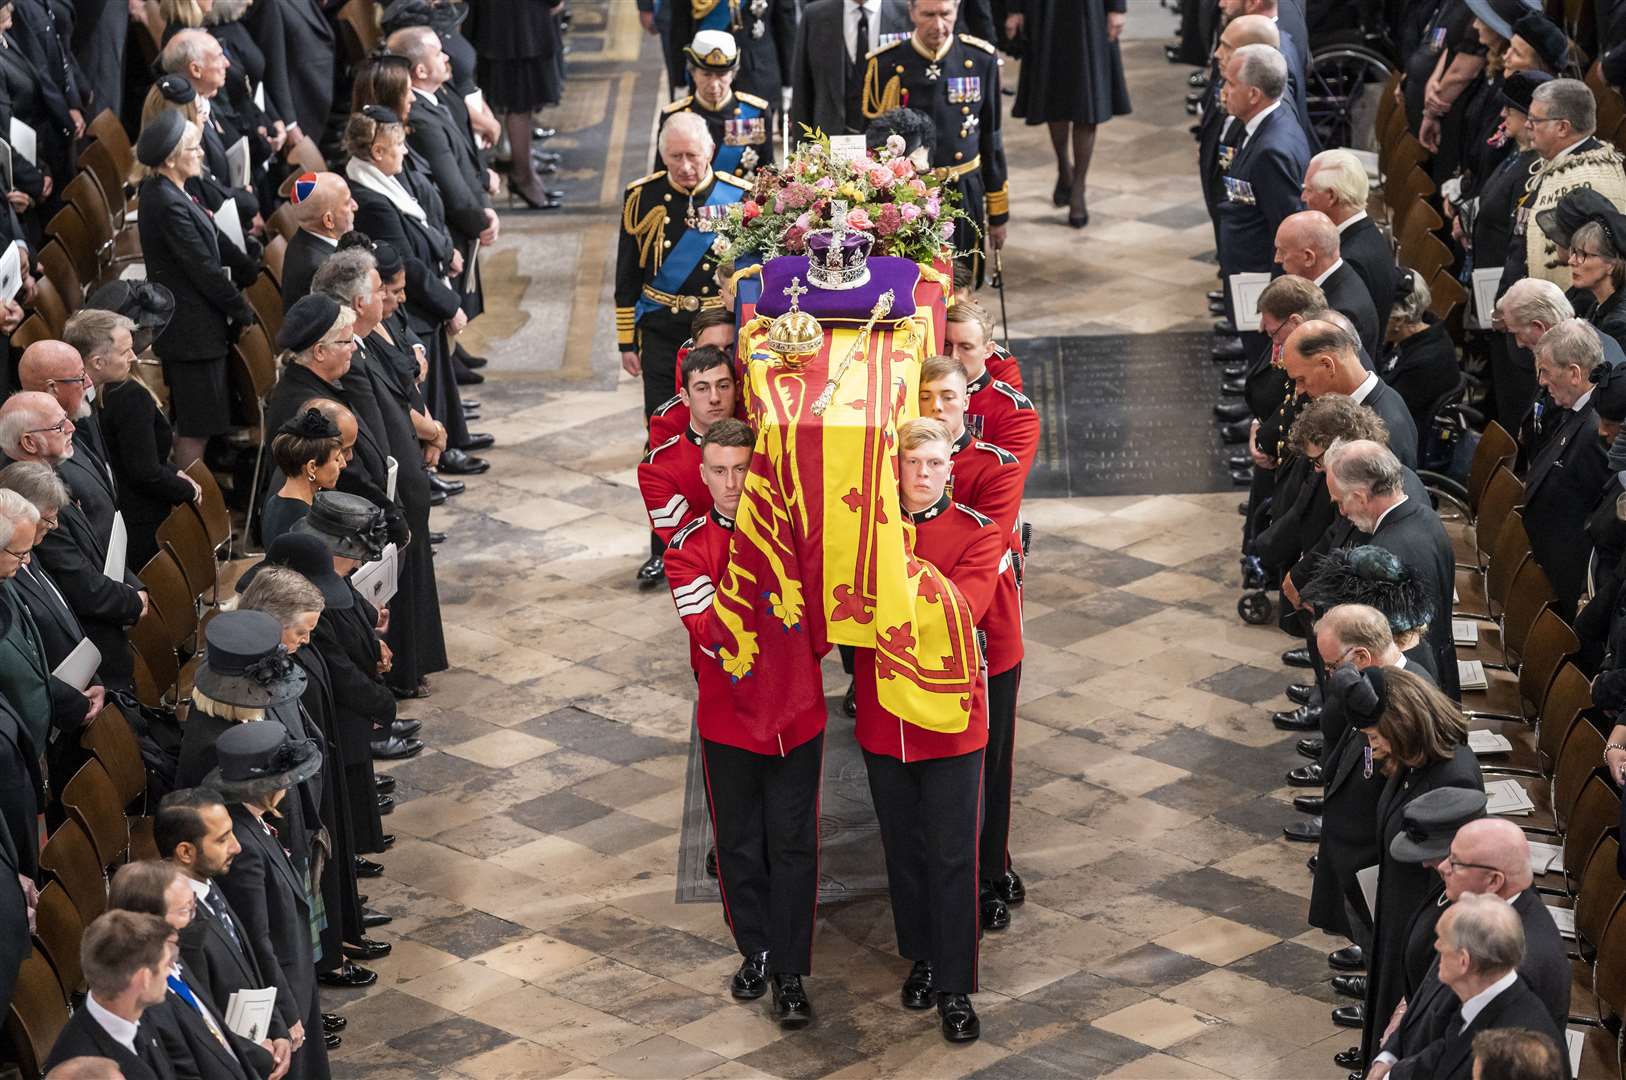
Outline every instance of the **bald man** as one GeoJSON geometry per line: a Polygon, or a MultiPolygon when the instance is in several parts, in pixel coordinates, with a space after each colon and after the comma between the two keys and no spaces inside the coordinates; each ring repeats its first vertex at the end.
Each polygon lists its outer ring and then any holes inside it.
{"type": "Polygon", "coordinates": [[[330,172],[308,174],[315,178],[312,190],[292,206],[299,229],[290,240],[284,261],[281,289],[285,309],[309,293],[315,273],[328,257],[336,251],[339,239],[353,228],[357,206],[344,177],[330,172]]]}
{"type": "Polygon", "coordinates": [[[1380,356],[1383,328],[1372,295],[1353,267],[1341,258],[1339,229],[1326,214],[1311,209],[1290,215],[1278,226],[1275,238],[1275,260],[1288,273],[1307,278],[1322,288],[1330,308],[1344,314],[1355,326],[1363,348],[1370,357],[1380,356]]]}
{"type": "Polygon", "coordinates": [[[71,444],[72,454],[57,465],[57,471],[84,512],[97,536],[105,544],[111,536],[117,511],[117,491],[104,444],[90,404],[86,397],[88,381],[82,357],[70,344],[56,340],[35,342],[25,350],[19,362],[19,382],[22,390],[42,392],[55,398],[74,425],[71,444]]]}

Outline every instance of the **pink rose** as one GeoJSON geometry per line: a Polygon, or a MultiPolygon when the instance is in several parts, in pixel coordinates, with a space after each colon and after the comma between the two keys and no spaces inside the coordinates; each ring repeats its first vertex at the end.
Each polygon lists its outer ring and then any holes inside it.
{"type": "Polygon", "coordinates": [[[793,230],[799,230],[804,233],[811,228],[811,223],[809,214],[803,213],[796,218],[792,226],[793,230]]]}
{"type": "Polygon", "coordinates": [[[901,219],[904,223],[912,223],[918,219],[921,213],[921,208],[913,204],[902,204],[899,208],[899,212],[901,219]]]}
{"type": "Polygon", "coordinates": [[[754,201],[748,200],[743,203],[742,215],[743,219],[748,222],[760,216],[762,210],[760,205],[754,201]]]}
{"type": "Polygon", "coordinates": [[[939,197],[934,194],[925,202],[925,211],[930,218],[936,219],[940,215],[941,209],[941,205],[939,197]]]}
{"type": "Polygon", "coordinates": [[[773,203],[773,210],[775,214],[782,214],[786,208],[786,202],[787,196],[784,191],[775,196],[773,203]]]}
{"type": "Polygon", "coordinates": [[[909,185],[910,189],[918,196],[926,196],[928,189],[924,181],[917,177],[910,180],[909,185]]]}
{"type": "Polygon", "coordinates": [[[833,178],[827,177],[820,177],[812,186],[821,191],[827,191],[834,190],[837,185],[833,178]]]}
{"type": "Polygon", "coordinates": [[[868,180],[873,187],[882,190],[890,188],[895,183],[895,178],[891,170],[885,167],[877,167],[868,172],[868,180]]]}
{"type": "Polygon", "coordinates": [[[849,228],[865,231],[869,231],[874,228],[874,224],[867,211],[862,206],[849,211],[846,220],[849,228]]]}
{"type": "Polygon", "coordinates": [[[946,240],[952,239],[955,230],[953,222],[949,221],[944,221],[940,226],[942,238],[946,240]]]}
{"type": "Polygon", "coordinates": [[[897,179],[905,179],[913,176],[915,171],[912,161],[906,157],[896,157],[888,163],[889,170],[897,179]]]}

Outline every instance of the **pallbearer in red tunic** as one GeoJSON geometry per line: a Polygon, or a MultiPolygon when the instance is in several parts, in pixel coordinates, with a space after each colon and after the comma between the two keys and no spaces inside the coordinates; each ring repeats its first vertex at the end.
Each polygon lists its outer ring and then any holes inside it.
{"type": "Polygon", "coordinates": [[[770,733],[742,723],[734,708],[732,681],[716,658],[725,635],[713,606],[716,589],[727,573],[736,511],[750,465],[755,437],[746,423],[727,417],[711,425],[701,442],[698,470],[712,501],[707,514],[690,522],[671,538],[666,555],[667,578],[680,616],[690,634],[691,656],[699,688],[698,721],[725,914],[744,960],[731,982],[731,994],[738,999],[758,999],[772,985],[775,1016],[785,1028],[805,1027],[813,1015],[800,978],[809,973],[818,882],[817,825],[825,716],[822,706],[783,716],[770,733]]]}
{"type": "Polygon", "coordinates": [[[964,301],[950,308],[946,317],[945,352],[962,361],[968,376],[969,395],[966,425],[976,438],[991,442],[1014,454],[1022,464],[1024,482],[1035,461],[1040,437],[1040,420],[1032,402],[1018,390],[994,376],[991,361],[996,347],[993,340],[991,320],[975,301],[964,301]]]}
{"type": "Polygon", "coordinates": [[[974,439],[965,426],[967,380],[963,364],[949,356],[928,358],[922,369],[919,398],[921,414],[941,421],[955,439],[949,490],[953,500],[993,519],[1007,541],[1008,550],[1002,560],[994,600],[978,626],[986,636],[988,723],[989,734],[984,763],[984,809],[979,860],[981,883],[979,902],[982,924],[985,930],[1002,930],[1010,924],[1009,905],[1025,901],[1025,885],[1011,867],[1008,851],[1016,708],[1023,654],[1020,568],[1022,553],[1018,521],[1025,474],[1015,455],[989,442],[974,439]]]}
{"type": "MultiPolygon", "coordinates": [[[[976,991],[979,926],[977,857],[984,748],[988,740],[986,686],[979,675],[971,692],[969,720],[963,730],[930,729],[884,709],[878,698],[877,682],[900,675],[877,665],[871,649],[859,648],[855,660],[858,708],[855,734],[863,750],[883,842],[899,952],[915,964],[901,991],[904,1006],[918,1010],[937,1005],[944,1037],[954,1042],[977,1039],[981,1027],[968,995],[976,991]]],[[[999,527],[989,518],[951,500],[945,490],[951,468],[952,438],[939,421],[918,418],[899,427],[900,506],[912,530],[912,558],[929,562],[947,579],[945,583],[980,624],[992,603],[1007,545],[999,527]]]]}
{"type": "Polygon", "coordinates": [[[638,482],[657,540],[664,546],[678,530],[693,520],[703,517],[712,505],[711,496],[701,478],[700,442],[713,423],[734,414],[737,390],[732,359],[715,346],[692,349],[683,361],[681,369],[686,388],[682,396],[689,420],[681,430],[651,448],[637,470],[638,482]]]}

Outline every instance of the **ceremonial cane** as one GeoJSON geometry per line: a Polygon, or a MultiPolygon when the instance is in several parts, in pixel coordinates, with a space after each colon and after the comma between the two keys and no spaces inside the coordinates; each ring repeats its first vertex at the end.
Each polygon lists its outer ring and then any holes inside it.
{"type": "Polygon", "coordinates": [[[1005,348],[1009,348],[1009,337],[1002,264],[1002,249],[998,247],[993,247],[993,265],[994,269],[991,284],[998,290],[1001,312],[1001,322],[1004,338],[1005,348]]]}

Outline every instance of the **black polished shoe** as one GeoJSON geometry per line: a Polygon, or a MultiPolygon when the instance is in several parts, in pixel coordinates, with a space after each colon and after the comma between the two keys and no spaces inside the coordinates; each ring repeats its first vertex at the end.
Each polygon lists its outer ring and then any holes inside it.
{"type": "Polygon", "coordinates": [[[462,449],[450,449],[442,453],[437,468],[442,472],[457,475],[479,475],[489,470],[491,464],[483,459],[473,456],[462,449]]]}
{"type": "Polygon", "coordinates": [[[1303,705],[1293,710],[1272,713],[1273,724],[1280,729],[1290,731],[1312,731],[1320,729],[1321,706],[1303,705]]]}
{"type": "Polygon", "coordinates": [[[1322,820],[1319,816],[1306,819],[1292,821],[1283,826],[1283,833],[1287,839],[1296,842],[1319,843],[1322,832],[1322,820]]]}
{"type": "Polygon", "coordinates": [[[1364,1001],[1367,989],[1367,976],[1358,974],[1334,976],[1331,981],[1332,986],[1335,991],[1345,996],[1358,1000],[1364,1001]]]}
{"type": "Polygon", "coordinates": [[[1234,396],[1244,395],[1246,388],[1242,379],[1238,378],[1227,378],[1222,381],[1220,389],[1222,393],[1234,396]]]}
{"type": "Polygon", "coordinates": [[[1020,906],[1026,899],[1025,885],[1021,877],[1013,870],[1007,870],[1004,874],[992,880],[993,893],[1010,906],[1020,906]]]}
{"type": "Polygon", "coordinates": [[[1251,456],[1243,454],[1229,456],[1227,464],[1232,471],[1239,471],[1251,468],[1253,464],[1251,456]]]}
{"type": "Polygon", "coordinates": [[[1226,314],[1226,307],[1223,301],[1218,301],[1210,300],[1208,304],[1209,314],[1216,316],[1222,316],[1226,314]]]}
{"type": "Polygon", "coordinates": [[[484,375],[465,367],[454,371],[454,383],[459,386],[482,384],[485,380],[484,375]]]}
{"type": "Polygon", "coordinates": [[[466,489],[466,485],[463,481],[448,480],[436,473],[429,473],[429,483],[431,490],[449,496],[462,494],[466,489]]]}
{"type": "Polygon", "coordinates": [[[1222,338],[1216,340],[1212,346],[1212,355],[1215,361],[1231,362],[1245,359],[1246,351],[1240,338],[1222,338]]]}
{"type": "Polygon", "coordinates": [[[940,1017],[943,1036],[950,1042],[966,1042],[976,1040],[980,1035],[980,1023],[968,996],[964,994],[938,993],[937,1006],[940,1017]]]}
{"type": "Polygon", "coordinates": [[[335,1050],[342,1046],[342,1038],[337,1032],[323,1032],[323,1038],[326,1049],[335,1050]]]}
{"type": "Polygon", "coordinates": [[[1318,854],[1311,854],[1306,861],[1307,868],[1313,875],[1316,871],[1318,862],[1318,854]]]}
{"type": "Polygon", "coordinates": [[[369,986],[377,981],[377,973],[347,960],[333,971],[318,973],[317,978],[318,982],[325,986],[341,988],[357,988],[369,986]]]}
{"type": "Polygon", "coordinates": [[[383,833],[379,839],[379,852],[386,851],[393,847],[396,840],[395,834],[383,833]]]}
{"type": "Polygon", "coordinates": [[[730,993],[736,1000],[754,1000],[760,998],[767,991],[768,967],[768,952],[765,950],[745,958],[730,981],[730,993]]]}
{"type": "Polygon", "coordinates": [[[1237,364],[1233,365],[1227,365],[1221,368],[1221,374],[1223,378],[1228,379],[1242,380],[1247,375],[1247,366],[1242,364],[1237,364]]]}
{"type": "Polygon", "coordinates": [[[416,738],[404,739],[392,736],[386,739],[372,741],[370,745],[372,757],[376,760],[401,760],[417,756],[424,748],[424,743],[416,738]]]}
{"type": "Polygon", "coordinates": [[[1324,795],[1302,795],[1293,797],[1293,805],[1296,811],[1310,815],[1319,815],[1323,813],[1324,807],[1324,795]]]}
{"type": "Polygon", "coordinates": [[[364,930],[390,924],[393,920],[393,917],[382,913],[371,911],[364,911],[361,919],[364,930]]]}
{"type": "Polygon", "coordinates": [[[375,774],[374,786],[375,792],[381,794],[389,794],[394,792],[396,785],[396,778],[388,774],[375,774]]]}
{"type": "Polygon", "coordinates": [[[467,454],[489,449],[494,446],[495,440],[494,436],[488,433],[469,433],[466,439],[457,449],[467,454]]]}
{"type": "Polygon", "coordinates": [[[1359,1046],[1353,1046],[1344,1051],[1335,1054],[1333,1059],[1336,1065],[1359,1072],[1364,1070],[1364,1065],[1359,1046]]]}
{"type": "Polygon", "coordinates": [[[856,693],[856,680],[850,682],[848,687],[843,697],[842,711],[844,715],[850,718],[855,718],[857,714],[856,693]]]}
{"type": "Polygon", "coordinates": [[[431,531],[428,535],[429,543],[433,546],[437,546],[445,542],[448,534],[444,532],[431,531]]]}
{"type": "Polygon", "coordinates": [[[1304,683],[1289,684],[1285,691],[1286,697],[1295,704],[1300,705],[1308,704],[1315,688],[1314,684],[1304,683]]]}
{"type": "Polygon", "coordinates": [[[1223,303],[1225,298],[1224,290],[1211,290],[1206,293],[1206,299],[1212,303],[1223,303]]]}
{"type": "Polygon", "coordinates": [[[979,911],[982,930],[999,931],[1008,928],[1010,924],[1010,915],[1008,907],[989,888],[985,887],[979,890],[979,911]]]}
{"type": "Polygon", "coordinates": [[[1232,401],[1228,402],[1221,402],[1213,406],[1214,415],[1220,420],[1230,422],[1249,420],[1251,416],[1251,410],[1245,401],[1232,401]]]}
{"type": "Polygon", "coordinates": [[[1311,668],[1313,664],[1306,646],[1285,650],[1281,655],[1281,662],[1286,666],[1300,668],[1311,668]]]}
{"type": "Polygon", "coordinates": [[[1364,955],[1360,946],[1356,945],[1350,945],[1328,954],[1328,962],[1330,967],[1336,970],[1350,972],[1363,971],[1366,967],[1364,955]]]}
{"type": "Polygon", "coordinates": [[[1359,1029],[1364,1026],[1364,1003],[1352,1005],[1335,1007],[1332,1011],[1332,1020],[1334,1024],[1341,1027],[1359,1029]]]}
{"type": "Polygon", "coordinates": [[[714,843],[708,850],[705,860],[705,871],[708,876],[715,879],[719,877],[718,863],[716,847],[714,843]]]}
{"type": "Polygon", "coordinates": [[[479,418],[480,414],[480,407],[477,403],[473,404],[465,400],[460,404],[465,421],[475,420],[479,418]]]}
{"type": "Polygon", "coordinates": [[[901,991],[901,1000],[904,1007],[913,1010],[923,1010],[931,1007],[933,1003],[932,978],[933,972],[929,961],[915,961],[909,975],[903,983],[901,991]]]}
{"type": "Polygon", "coordinates": [[[1238,421],[1222,425],[1220,431],[1223,441],[1228,444],[1247,443],[1252,427],[1251,418],[1238,421]]]}
{"type": "Polygon", "coordinates": [[[1213,331],[1216,336],[1225,337],[1239,337],[1239,332],[1237,328],[1228,317],[1216,320],[1213,326],[1213,331]]]}
{"type": "Polygon", "coordinates": [[[354,856],[355,875],[359,878],[374,878],[382,876],[385,868],[382,864],[367,859],[361,856],[354,856]]]}
{"type": "Polygon", "coordinates": [[[431,489],[429,499],[429,503],[432,507],[443,505],[447,500],[447,495],[442,491],[431,489]]]}
{"type": "Polygon", "coordinates": [[[1324,786],[1322,767],[1320,763],[1309,763],[1289,771],[1286,776],[1287,785],[1297,787],[1320,787],[1324,786]]]}
{"type": "Polygon", "coordinates": [[[354,960],[371,960],[390,955],[393,946],[389,943],[363,937],[359,943],[343,943],[342,948],[344,955],[354,960]]]}
{"type": "Polygon", "coordinates": [[[641,565],[635,576],[636,583],[640,589],[650,589],[664,581],[665,574],[663,556],[652,556],[641,565]]]}
{"type": "MultiPolygon", "coordinates": [[[[487,366],[489,358],[470,354],[460,344],[457,348],[457,358],[470,369],[478,369],[487,366]]],[[[480,404],[474,401],[475,408],[480,404]]]]}
{"type": "Polygon", "coordinates": [[[555,128],[540,126],[533,127],[533,138],[538,141],[545,141],[554,137],[557,133],[555,128]]]}
{"type": "Polygon", "coordinates": [[[1324,750],[1324,738],[1318,735],[1305,738],[1298,741],[1295,746],[1296,753],[1313,761],[1320,761],[1324,750]]]}
{"type": "Polygon", "coordinates": [[[774,974],[772,978],[773,1000],[773,1014],[783,1029],[794,1030],[807,1026],[813,1019],[811,1005],[804,990],[800,974],[774,974]]]}
{"type": "Polygon", "coordinates": [[[392,813],[395,806],[395,798],[391,795],[380,794],[375,797],[378,811],[381,816],[386,816],[392,813]]]}
{"type": "Polygon", "coordinates": [[[343,1031],[347,1026],[347,1018],[337,1014],[323,1013],[320,1018],[325,1032],[336,1032],[343,1031]]]}

